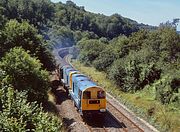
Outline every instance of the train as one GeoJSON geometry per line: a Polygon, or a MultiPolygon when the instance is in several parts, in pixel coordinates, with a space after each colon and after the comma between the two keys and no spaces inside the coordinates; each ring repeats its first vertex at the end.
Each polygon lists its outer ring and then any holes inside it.
{"type": "Polygon", "coordinates": [[[71,64],[65,63],[61,65],[60,64],[58,70],[59,78],[61,81],[65,90],[72,100],[75,107],[77,107],[77,109],[79,112],[81,116],[92,115],[96,114],[100,115],[104,115],[106,112],[106,94],[105,90],[101,87],[99,86],[87,76],[81,73],[70,65],[71,64]]]}

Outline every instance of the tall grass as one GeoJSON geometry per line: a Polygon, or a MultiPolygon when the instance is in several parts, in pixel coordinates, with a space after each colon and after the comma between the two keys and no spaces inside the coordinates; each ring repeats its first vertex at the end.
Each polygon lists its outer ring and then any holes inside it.
{"type": "Polygon", "coordinates": [[[140,91],[136,92],[135,94],[122,92],[119,87],[116,86],[111,80],[107,79],[107,75],[106,73],[97,71],[95,68],[91,67],[85,66],[77,61],[73,61],[73,64],[78,70],[87,75],[93,80],[96,82],[102,87],[109,93],[112,95],[122,103],[125,104],[125,105],[139,116],[155,126],[155,127],[161,131],[168,131],[179,132],[180,130],[180,110],[176,106],[172,104],[168,105],[163,105],[155,99],[155,88],[151,86],[149,86],[140,91]]]}

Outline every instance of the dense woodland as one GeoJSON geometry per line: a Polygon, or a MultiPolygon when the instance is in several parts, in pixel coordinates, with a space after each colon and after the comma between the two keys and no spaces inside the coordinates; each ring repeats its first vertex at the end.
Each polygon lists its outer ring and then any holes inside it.
{"type": "Polygon", "coordinates": [[[50,88],[49,78],[49,72],[55,68],[55,63],[50,51],[55,47],[66,47],[73,46],[77,48],[75,55],[81,62],[87,65],[94,66],[97,70],[106,72],[109,79],[114,83],[121,87],[118,89],[127,92],[135,92],[143,89],[147,87],[155,88],[156,94],[156,100],[158,100],[163,104],[175,103],[178,108],[180,105],[180,80],[179,76],[180,72],[179,68],[180,35],[177,34],[173,26],[165,26],[155,27],[138,23],[130,19],[125,18],[118,14],[114,14],[110,16],[106,16],[102,14],[96,14],[86,11],[84,7],[80,7],[71,1],[68,1],[64,4],[60,2],[55,4],[47,0],[1,0],[0,3],[0,83],[0,131],[25,131],[29,130],[36,131],[55,131],[60,130],[60,122],[56,116],[44,112],[43,104],[47,104],[47,92],[50,88]]]}
{"type": "MultiPolygon", "coordinates": [[[[51,15],[47,14],[46,10],[50,10],[54,6],[48,1],[30,0],[1,0],[0,3],[0,70],[0,83],[1,81],[0,90],[0,131],[59,131],[62,126],[61,122],[58,117],[53,114],[45,112],[48,101],[48,97],[47,93],[50,88],[49,75],[48,70],[53,70],[55,66],[54,60],[52,56],[47,42],[42,35],[41,30],[46,23],[50,20],[51,15]]],[[[54,13],[50,11],[50,13],[54,13]]]]}
{"type": "Polygon", "coordinates": [[[156,89],[156,99],[163,103],[163,104],[172,102],[176,102],[178,107],[180,102],[180,92],[179,94],[180,86],[180,80],[179,76],[180,72],[179,67],[179,63],[180,39],[180,35],[178,35],[174,29],[170,28],[161,28],[154,31],[150,31],[142,30],[138,32],[134,33],[129,37],[123,36],[119,36],[119,37],[107,42],[105,42],[100,39],[81,40],[78,44],[80,50],[79,60],[87,65],[91,65],[101,71],[105,71],[110,79],[119,86],[120,86],[120,90],[127,92],[135,92],[142,89],[147,87],[151,87],[156,89]]]}

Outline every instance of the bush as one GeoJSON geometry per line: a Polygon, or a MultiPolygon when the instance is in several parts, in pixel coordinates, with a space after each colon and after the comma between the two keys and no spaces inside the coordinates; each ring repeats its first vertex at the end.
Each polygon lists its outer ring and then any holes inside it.
{"type": "Polygon", "coordinates": [[[20,48],[14,48],[10,50],[10,52],[5,55],[0,63],[0,67],[5,73],[7,78],[8,78],[7,83],[12,85],[13,87],[19,91],[21,91],[26,90],[28,93],[28,100],[31,101],[45,102],[47,99],[47,91],[49,87],[48,76],[48,72],[44,70],[42,70],[40,62],[34,58],[31,57],[24,49],[20,48]]]}
{"type": "Polygon", "coordinates": [[[107,69],[113,62],[116,58],[116,56],[114,52],[109,49],[111,48],[105,48],[107,49],[103,50],[93,63],[94,67],[99,70],[102,71],[106,71],[107,69]]]}
{"type": "Polygon", "coordinates": [[[169,72],[163,74],[160,80],[155,83],[154,85],[156,89],[156,99],[160,101],[160,102],[164,104],[174,102],[178,102],[176,103],[180,104],[180,80],[179,76],[180,72],[175,69],[171,69],[170,71],[169,69],[169,72]]]}
{"type": "Polygon", "coordinates": [[[93,39],[89,40],[81,40],[78,45],[78,48],[81,49],[81,52],[79,56],[79,60],[85,64],[88,65],[92,65],[93,61],[98,57],[100,53],[105,47],[104,43],[103,43],[96,39],[93,39]]]}
{"type": "Polygon", "coordinates": [[[42,107],[41,107],[33,102],[32,103],[28,103],[26,97],[27,97],[26,92],[20,92],[16,91],[12,88],[7,86],[0,86],[0,100],[2,103],[1,105],[2,109],[0,113],[0,131],[48,131],[60,131],[62,125],[57,117],[50,115],[49,114],[42,111],[42,107]]]}
{"type": "Polygon", "coordinates": [[[122,61],[117,60],[117,62],[116,60],[108,70],[108,75],[109,79],[113,80],[117,85],[122,87],[124,85],[125,81],[126,72],[122,64],[123,64],[122,61]]]}
{"type": "Polygon", "coordinates": [[[122,90],[127,92],[128,91],[134,92],[138,90],[142,89],[147,85],[152,83],[156,80],[160,78],[161,70],[157,69],[155,64],[153,62],[149,63],[142,63],[145,62],[145,61],[139,57],[137,52],[135,56],[133,53],[130,53],[129,55],[124,58],[121,58],[117,60],[113,63],[111,67],[109,67],[108,74],[110,79],[114,81],[117,85],[121,87],[122,90]]]}

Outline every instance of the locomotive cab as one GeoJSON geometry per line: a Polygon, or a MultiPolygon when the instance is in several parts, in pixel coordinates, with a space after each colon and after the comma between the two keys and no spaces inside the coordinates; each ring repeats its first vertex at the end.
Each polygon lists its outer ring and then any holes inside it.
{"type": "Polygon", "coordinates": [[[101,114],[106,112],[106,94],[103,88],[99,87],[96,83],[92,81],[86,76],[85,75],[76,73],[72,75],[72,90],[70,90],[70,94],[74,104],[77,108],[79,111],[81,115],[85,116],[91,114],[101,114]]]}
{"type": "Polygon", "coordinates": [[[83,94],[81,104],[82,104],[81,107],[83,113],[98,113],[105,112],[106,110],[106,95],[105,91],[100,87],[96,86],[95,87],[91,87],[84,90],[82,93],[83,94]]]}

